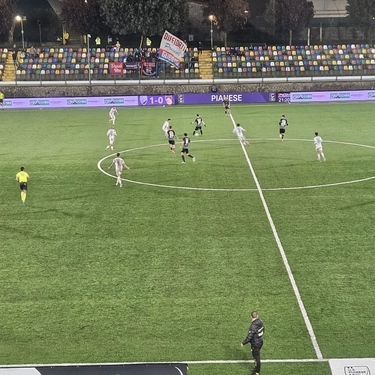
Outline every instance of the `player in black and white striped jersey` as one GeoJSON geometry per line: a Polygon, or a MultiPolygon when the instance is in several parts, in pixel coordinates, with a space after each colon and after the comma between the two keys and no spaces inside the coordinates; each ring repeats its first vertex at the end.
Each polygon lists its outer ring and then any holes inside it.
{"type": "Polygon", "coordinates": [[[185,155],[188,156],[193,159],[194,163],[196,159],[189,153],[189,149],[190,139],[187,134],[188,133],[184,133],[184,136],[182,141],[181,150],[182,163],[185,163],[185,155]]]}
{"type": "Polygon", "coordinates": [[[286,115],[282,115],[280,120],[279,121],[279,136],[283,142],[283,140],[285,135],[286,126],[288,126],[288,122],[285,116],[286,115]]]}
{"type": "Polygon", "coordinates": [[[175,139],[179,139],[178,138],[174,130],[173,131],[171,124],[168,129],[166,134],[167,136],[168,142],[172,153],[174,154],[175,152],[175,139]]]}

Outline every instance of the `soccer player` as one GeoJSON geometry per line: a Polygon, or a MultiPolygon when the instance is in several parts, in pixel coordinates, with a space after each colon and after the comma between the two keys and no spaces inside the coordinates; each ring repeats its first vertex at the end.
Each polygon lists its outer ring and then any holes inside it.
{"type": "Polygon", "coordinates": [[[325,154],[324,156],[322,144],[323,140],[319,135],[318,132],[315,132],[314,142],[317,154],[317,157],[320,162],[322,161],[320,160],[326,161],[325,154]]]}
{"type": "Polygon", "coordinates": [[[116,186],[119,185],[122,187],[122,183],[121,176],[123,168],[130,170],[130,168],[125,164],[124,160],[120,157],[120,153],[117,153],[116,156],[117,157],[113,159],[112,163],[109,167],[109,170],[114,164],[115,166],[116,175],[117,179],[116,182],[116,186]]]}
{"type": "Polygon", "coordinates": [[[112,122],[113,126],[115,124],[116,118],[115,113],[119,113],[118,112],[115,106],[114,106],[110,109],[109,114],[110,119],[109,122],[112,122]]]}
{"type": "Polygon", "coordinates": [[[279,121],[279,136],[283,142],[286,128],[287,125],[288,127],[288,122],[285,116],[286,115],[282,115],[280,120],[279,121]]]}
{"type": "Polygon", "coordinates": [[[187,134],[188,133],[184,133],[184,138],[183,136],[181,151],[182,163],[185,163],[185,155],[188,156],[193,159],[193,161],[194,163],[196,159],[189,153],[189,149],[190,140],[187,134]]]}
{"type": "Polygon", "coordinates": [[[21,167],[19,172],[16,175],[16,181],[20,183],[19,184],[21,191],[21,201],[24,206],[26,198],[27,190],[27,184],[28,180],[30,177],[26,171],[25,172],[24,167],[21,167]]]}
{"type": "Polygon", "coordinates": [[[171,119],[170,118],[168,119],[163,123],[162,128],[162,129],[164,133],[166,138],[168,138],[168,137],[167,133],[169,128],[171,119]]]}
{"type": "Polygon", "coordinates": [[[110,148],[112,150],[114,149],[113,146],[115,138],[117,135],[117,133],[113,126],[111,126],[111,128],[107,131],[107,135],[109,139],[109,143],[105,149],[106,150],[108,150],[110,148]]]}
{"type": "Polygon", "coordinates": [[[252,321],[247,335],[245,339],[241,343],[241,348],[248,343],[250,343],[253,357],[254,358],[255,366],[250,375],[259,375],[261,366],[260,351],[263,345],[263,335],[265,330],[263,321],[259,317],[257,311],[251,312],[251,317],[252,321]]]}
{"type": "Polygon", "coordinates": [[[238,123],[234,129],[233,132],[234,133],[237,135],[238,139],[242,144],[246,145],[250,144],[249,143],[243,133],[243,132],[247,131],[238,123]]]}
{"type": "Polygon", "coordinates": [[[173,130],[171,125],[170,125],[168,130],[167,133],[168,142],[170,146],[171,151],[174,155],[175,153],[175,139],[179,139],[178,138],[174,130],[173,130]]]}
{"type": "Polygon", "coordinates": [[[4,100],[4,96],[3,92],[0,91],[0,105],[2,109],[4,104],[4,102],[3,104],[4,100]]]}
{"type": "Polygon", "coordinates": [[[198,113],[196,116],[196,119],[191,123],[194,124],[195,122],[195,128],[193,132],[193,137],[196,134],[200,134],[198,133],[199,131],[202,137],[203,134],[202,129],[202,125],[206,126],[205,122],[203,120],[198,113]]]}
{"type": "Polygon", "coordinates": [[[225,116],[226,116],[230,115],[231,111],[230,113],[230,103],[229,98],[228,96],[224,96],[223,102],[223,106],[225,110],[225,116]]]}

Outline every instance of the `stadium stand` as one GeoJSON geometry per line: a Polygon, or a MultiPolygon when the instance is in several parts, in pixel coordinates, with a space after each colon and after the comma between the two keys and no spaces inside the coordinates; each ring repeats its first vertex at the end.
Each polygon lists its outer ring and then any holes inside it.
{"type": "Polygon", "coordinates": [[[231,47],[219,47],[212,53],[214,74],[214,78],[239,76],[242,77],[274,77],[291,76],[332,75],[373,74],[375,70],[375,49],[373,45],[363,44],[332,45],[275,46],[231,47]]]}
{"type": "Polygon", "coordinates": [[[7,59],[8,51],[6,48],[0,48],[0,82],[3,78],[3,75],[7,59]]]}
{"type": "MultiPolygon", "coordinates": [[[[283,46],[279,45],[261,46],[217,47],[213,52],[207,51],[209,58],[199,54],[197,48],[191,48],[187,49],[183,60],[178,68],[157,59],[157,48],[122,48],[118,49],[92,48],[88,52],[87,48],[50,48],[36,49],[35,55],[31,56],[29,49],[19,60],[19,65],[16,74],[16,80],[86,80],[90,78],[97,80],[117,79],[121,80],[134,79],[193,79],[210,77],[210,68],[214,78],[245,78],[299,76],[334,75],[362,75],[375,73],[375,45],[363,44],[342,44],[338,45],[317,45],[283,46]],[[121,69],[115,73],[111,70],[111,64],[117,64],[121,69]],[[200,66],[200,56],[202,61],[200,66]]],[[[7,55],[4,50],[0,50],[0,78],[4,67],[7,55]]]]}
{"type": "Polygon", "coordinates": [[[184,59],[180,64],[178,69],[163,62],[158,60],[156,48],[146,48],[142,49],[134,48],[124,48],[108,50],[104,48],[93,48],[88,51],[87,48],[37,48],[34,56],[30,56],[30,50],[28,49],[23,58],[19,58],[19,66],[16,74],[18,80],[80,80],[89,78],[89,66],[91,70],[91,78],[97,80],[113,79],[113,74],[111,74],[111,63],[120,63],[122,68],[122,74],[116,74],[117,79],[139,79],[140,75],[144,79],[162,76],[168,78],[199,78],[199,62],[197,49],[188,49],[185,53],[184,59]],[[154,69],[150,69],[151,64],[155,62],[154,69]]]}

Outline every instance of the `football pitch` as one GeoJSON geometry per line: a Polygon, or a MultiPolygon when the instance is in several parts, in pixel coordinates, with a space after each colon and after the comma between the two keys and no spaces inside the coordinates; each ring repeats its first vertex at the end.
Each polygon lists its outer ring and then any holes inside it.
{"type": "Polygon", "coordinates": [[[374,253],[375,187],[374,103],[232,105],[232,117],[225,116],[221,105],[117,108],[115,151],[106,151],[109,109],[33,110],[0,110],[1,167],[0,172],[1,237],[0,246],[0,314],[1,318],[0,364],[34,364],[132,362],[189,362],[189,375],[248,375],[252,366],[250,346],[240,347],[250,324],[250,311],[257,310],[266,327],[262,352],[262,375],[330,375],[327,359],[374,357],[375,257],[374,253]],[[181,164],[180,143],[184,132],[192,135],[194,118],[198,112],[206,123],[202,137],[191,137],[190,153],[197,159],[181,164]],[[131,169],[123,171],[124,187],[115,186],[114,170],[108,168],[117,151],[131,169]],[[22,165],[30,176],[26,205],[21,205],[20,192],[15,176],[22,165]],[[175,155],[171,153],[161,127],[168,117],[178,136],[175,155]],[[313,140],[316,130],[322,137],[326,162],[317,161],[313,140]],[[243,147],[232,132],[235,122],[244,127],[251,145],[243,147]],[[279,139],[278,122],[283,113],[289,121],[284,142],[279,139]]]}

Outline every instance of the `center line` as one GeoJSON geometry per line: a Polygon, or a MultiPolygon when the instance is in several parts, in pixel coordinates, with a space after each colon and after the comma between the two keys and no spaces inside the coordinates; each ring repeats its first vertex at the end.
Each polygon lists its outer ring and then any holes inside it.
{"type": "MultiPolygon", "coordinates": [[[[301,296],[290,267],[284,250],[271,215],[260,185],[256,175],[249,157],[247,153],[244,145],[240,142],[242,149],[251,172],[253,178],[256,185],[257,190],[259,194],[271,228],[285,267],[286,269],[295,295],[306,326],[310,336],[310,338],[318,359],[323,359],[323,357],[320,349],[312,326],[303,303],[301,296]]],[[[235,129],[236,124],[233,118],[232,114],[229,115],[235,129]]]]}

